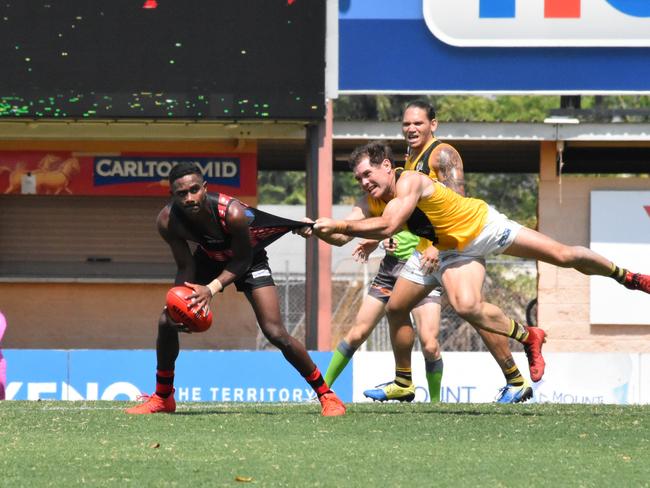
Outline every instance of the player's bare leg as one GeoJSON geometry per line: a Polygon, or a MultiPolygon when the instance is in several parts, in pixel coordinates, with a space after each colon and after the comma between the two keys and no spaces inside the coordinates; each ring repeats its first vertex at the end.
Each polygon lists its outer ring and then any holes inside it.
{"type": "Polygon", "coordinates": [[[368,338],[384,314],[385,306],[384,302],[370,295],[366,295],[356,316],[354,325],[346,334],[339,344],[333,354],[325,375],[325,380],[328,385],[332,386],[335,381],[350,361],[356,351],[368,338]]]}
{"type": "Polygon", "coordinates": [[[150,395],[141,395],[145,402],[125,410],[129,414],[173,413],[176,409],[173,386],[175,362],[178,356],[180,350],[178,332],[177,326],[171,321],[166,312],[163,311],[159,319],[158,326],[158,334],[156,344],[157,365],[156,374],[156,390],[154,394],[150,395]]]}
{"type": "Polygon", "coordinates": [[[411,358],[411,353],[415,337],[415,333],[410,318],[410,313],[414,306],[422,300],[432,290],[434,286],[424,286],[399,277],[396,282],[386,307],[386,314],[389,324],[391,342],[395,359],[396,372],[394,381],[363,392],[365,396],[380,401],[390,400],[411,401],[415,398],[415,387],[412,381],[411,358]]]}
{"type": "Polygon", "coordinates": [[[336,416],[345,414],[345,406],[325,382],[319,370],[310,357],[304,345],[289,334],[282,322],[276,286],[263,286],[246,293],[248,299],[252,306],[261,330],[270,343],[279,349],[287,360],[305,379],[315,391],[322,405],[322,415],[327,416],[336,416]]]}
{"type": "Polygon", "coordinates": [[[544,373],[545,364],[541,351],[542,344],[546,339],[546,335],[543,330],[522,325],[507,317],[500,308],[483,300],[482,287],[485,276],[485,266],[482,261],[474,260],[459,263],[445,268],[442,274],[442,280],[450,303],[456,312],[464,319],[474,326],[481,329],[515,339],[528,348],[529,365],[532,381],[539,381],[544,373]]]}

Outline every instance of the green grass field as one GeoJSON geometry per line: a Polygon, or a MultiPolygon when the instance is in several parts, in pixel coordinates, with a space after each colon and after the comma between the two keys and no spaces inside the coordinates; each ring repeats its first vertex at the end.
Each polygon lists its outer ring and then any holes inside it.
{"type": "Polygon", "coordinates": [[[409,486],[650,486],[650,406],[610,406],[535,404],[525,405],[464,404],[350,404],[346,417],[320,418],[318,404],[282,404],[182,403],[174,415],[129,416],[122,413],[125,402],[40,402],[0,401],[0,485],[10,487],[67,486],[243,486],[409,486]]]}

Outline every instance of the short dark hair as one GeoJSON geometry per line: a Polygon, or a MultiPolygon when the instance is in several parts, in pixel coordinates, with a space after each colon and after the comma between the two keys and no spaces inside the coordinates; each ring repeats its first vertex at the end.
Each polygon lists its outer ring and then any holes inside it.
{"type": "Polygon", "coordinates": [[[409,102],[406,106],[404,110],[405,112],[409,108],[413,107],[421,109],[426,111],[427,113],[428,120],[432,120],[436,118],[436,113],[434,108],[432,104],[425,100],[421,99],[417,99],[409,102]]]}
{"type": "Polygon", "coordinates": [[[394,167],[394,160],[391,148],[388,145],[381,141],[373,141],[354,149],[349,158],[348,162],[350,169],[354,170],[361,160],[367,157],[371,165],[375,166],[379,166],[383,160],[388,159],[394,167]]]}
{"type": "Polygon", "coordinates": [[[179,162],[172,168],[169,174],[169,184],[172,185],[176,180],[185,176],[189,174],[195,174],[203,178],[200,168],[194,163],[190,162],[179,162]]]}

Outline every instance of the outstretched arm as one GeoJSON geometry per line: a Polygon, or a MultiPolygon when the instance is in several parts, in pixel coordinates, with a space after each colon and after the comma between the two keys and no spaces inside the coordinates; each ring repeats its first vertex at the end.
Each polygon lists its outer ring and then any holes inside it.
{"type": "MultiPolygon", "coordinates": [[[[363,219],[369,216],[368,206],[366,197],[363,197],[357,201],[350,213],[346,216],[345,220],[356,221],[363,219]]],[[[339,247],[351,241],[354,237],[341,233],[335,232],[331,234],[323,234],[318,232],[314,232],[319,238],[328,243],[339,247]]]]}
{"type": "Polygon", "coordinates": [[[349,220],[335,220],[327,218],[318,219],[314,226],[314,231],[319,237],[323,235],[342,234],[349,236],[380,240],[392,236],[404,227],[408,218],[416,208],[418,202],[427,188],[433,188],[431,181],[428,177],[414,172],[409,172],[402,175],[396,185],[395,196],[387,205],[382,216],[353,221],[349,220]]]}

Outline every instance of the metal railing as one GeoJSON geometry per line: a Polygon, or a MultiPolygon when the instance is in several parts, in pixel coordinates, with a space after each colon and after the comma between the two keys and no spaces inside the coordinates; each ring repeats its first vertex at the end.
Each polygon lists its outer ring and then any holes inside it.
{"type": "MultiPolygon", "coordinates": [[[[487,262],[487,274],[483,290],[485,299],[501,307],[507,315],[522,323],[526,323],[526,309],[535,297],[537,273],[535,261],[497,258],[487,262]]],[[[350,272],[350,266],[338,266],[345,268],[347,272],[334,272],[332,284],[332,349],[354,324],[356,316],[369,284],[377,271],[381,259],[372,259],[367,265],[358,265],[357,269],[350,272]]],[[[284,272],[274,272],[274,277],[278,291],[282,318],[285,326],[291,335],[304,342],[305,330],[305,275],[300,273],[290,273],[287,266],[284,272]]],[[[443,351],[487,351],[480,337],[471,326],[456,314],[443,295],[439,341],[443,351]]],[[[367,351],[385,351],[391,349],[387,320],[383,317],[363,347],[367,351]]],[[[272,347],[260,331],[257,341],[257,349],[268,349],[272,347]]],[[[512,351],[520,351],[522,346],[511,340],[512,351]]],[[[415,349],[420,350],[420,342],[416,340],[415,349]]]]}

